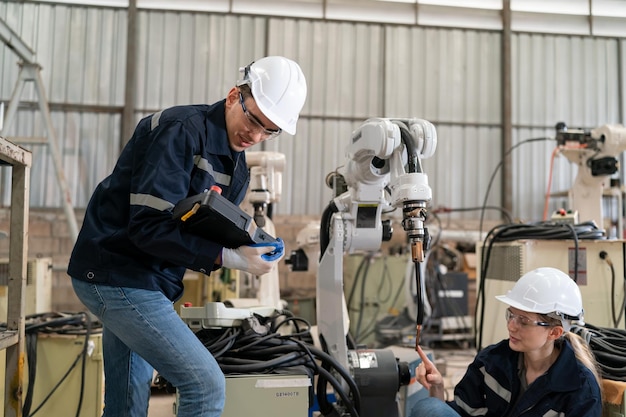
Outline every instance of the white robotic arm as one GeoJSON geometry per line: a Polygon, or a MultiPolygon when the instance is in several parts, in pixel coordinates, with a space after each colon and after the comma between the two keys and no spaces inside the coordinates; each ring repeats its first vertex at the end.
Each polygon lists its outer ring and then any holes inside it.
{"type": "Polygon", "coordinates": [[[393,119],[373,118],[365,121],[352,135],[352,143],[347,147],[346,154],[348,161],[339,171],[348,186],[348,191],[334,199],[338,212],[342,212],[346,229],[346,240],[343,250],[351,253],[357,250],[375,250],[379,248],[384,237],[381,220],[382,211],[390,206],[396,208],[403,207],[403,228],[408,234],[413,250],[413,259],[422,262],[423,255],[425,208],[432,198],[427,176],[421,169],[421,160],[432,156],[436,148],[437,139],[435,127],[429,122],[419,119],[393,119]]]}
{"type": "Polygon", "coordinates": [[[352,141],[346,151],[347,164],[339,170],[349,189],[333,200],[333,210],[327,209],[323,218],[320,233],[329,235],[327,239],[321,238],[322,256],[318,270],[317,289],[317,318],[320,337],[329,353],[346,368],[350,370],[346,338],[349,326],[345,321],[345,301],[343,291],[343,255],[358,250],[377,250],[390,235],[390,227],[385,225],[382,219],[382,211],[389,208],[402,208],[403,217],[402,224],[411,243],[413,259],[416,264],[423,261],[423,254],[428,242],[428,235],[424,229],[426,209],[433,196],[426,175],[422,171],[420,159],[430,157],[436,149],[436,132],[432,123],[419,119],[397,119],[373,118],[365,121],[352,135],[352,141]]]}
{"type": "Polygon", "coordinates": [[[564,123],[559,123],[556,128],[557,132],[556,138],[560,151],[569,161],[578,165],[578,172],[569,194],[571,209],[578,211],[580,221],[594,221],[599,228],[604,228],[602,208],[602,198],[607,179],[618,170],[618,162],[616,157],[626,149],[626,128],[621,125],[604,125],[589,131],[581,129],[568,129],[564,123]]]}
{"type": "Polygon", "coordinates": [[[416,145],[412,148],[406,147],[406,152],[402,154],[407,156],[406,169],[400,163],[400,158],[392,158],[391,163],[391,173],[392,181],[390,185],[391,190],[392,206],[397,207],[402,206],[403,214],[402,224],[411,245],[413,262],[424,262],[424,246],[427,242],[428,237],[425,232],[424,226],[427,205],[432,199],[432,192],[428,184],[428,177],[422,170],[420,161],[433,155],[435,151],[437,142],[436,130],[432,124],[424,120],[416,119],[410,119],[408,123],[409,136],[412,141],[405,141],[405,145],[416,145]]]}
{"type": "Polygon", "coordinates": [[[375,250],[379,248],[383,238],[383,225],[381,221],[382,210],[390,206],[385,190],[390,181],[390,168],[389,159],[401,144],[399,127],[387,119],[369,119],[352,133],[352,143],[347,147],[346,152],[347,164],[339,169],[349,189],[334,199],[334,203],[342,221],[342,225],[345,229],[344,240],[339,251],[351,253],[361,250],[375,250]]]}

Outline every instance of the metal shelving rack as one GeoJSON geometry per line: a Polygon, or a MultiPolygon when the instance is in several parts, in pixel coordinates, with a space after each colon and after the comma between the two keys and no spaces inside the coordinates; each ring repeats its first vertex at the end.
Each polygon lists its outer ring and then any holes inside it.
{"type": "Polygon", "coordinates": [[[25,300],[28,236],[29,202],[30,168],[32,161],[32,153],[0,137],[0,166],[11,166],[12,171],[9,243],[9,274],[7,300],[7,322],[6,329],[0,331],[0,350],[6,350],[6,369],[4,389],[5,400],[4,405],[4,417],[22,417],[22,399],[25,353],[25,300]]]}

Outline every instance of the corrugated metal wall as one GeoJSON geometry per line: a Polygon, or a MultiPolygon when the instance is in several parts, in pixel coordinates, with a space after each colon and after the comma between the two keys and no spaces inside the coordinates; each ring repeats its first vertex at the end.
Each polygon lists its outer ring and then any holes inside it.
{"type": "MultiPolygon", "coordinates": [[[[592,128],[603,124],[624,122],[619,112],[621,107],[619,89],[620,81],[619,40],[606,38],[551,36],[532,34],[517,34],[512,39],[513,69],[513,117],[515,129],[515,145],[531,138],[554,137],[556,123],[563,121],[570,127],[583,127],[592,128]]],[[[514,196],[516,215],[532,220],[541,219],[548,183],[551,154],[556,145],[553,140],[520,145],[513,153],[514,196]]],[[[578,170],[563,156],[555,158],[550,193],[568,191],[578,170]]],[[[552,199],[550,203],[553,210],[567,202],[562,199],[552,199]]]]}
{"type": "MultiPolygon", "coordinates": [[[[490,175],[498,163],[501,151],[500,114],[500,63],[501,57],[499,33],[445,29],[390,27],[387,31],[386,54],[385,113],[389,115],[420,117],[434,122],[438,130],[438,145],[436,155],[423,163],[433,192],[433,205],[454,209],[482,207],[490,175]]],[[[489,205],[500,206],[501,184],[497,181],[488,201],[489,205]]],[[[464,217],[477,218],[481,214],[477,211],[467,212],[464,217]]],[[[497,218],[501,213],[489,211],[489,218],[497,218]]]]}
{"type": "MultiPolygon", "coordinates": [[[[37,61],[42,67],[41,73],[62,158],[62,163],[75,206],[84,206],[96,185],[112,169],[120,149],[120,118],[124,97],[124,83],[126,36],[126,10],[43,5],[28,3],[4,3],[0,4],[0,16],[37,54],[37,61]]],[[[31,206],[36,207],[61,207],[62,198],[48,146],[23,144],[33,151],[33,165],[31,175],[31,206]]],[[[36,106],[38,97],[31,83],[27,83],[21,95],[23,102],[13,127],[3,132],[6,136],[44,136],[44,122],[36,106]]],[[[8,101],[15,88],[19,71],[18,56],[2,43],[0,47],[0,100],[8,101]]],[[[7,184],[10,177],[3,174],[2,205],[9,205],[7,184]]]]}
{"type": "MultiPolygon", "coordinates": [[[[274,212],[281,215],[320,215],[332,195],[324,181],[326,175],[344,162],[343,151],[350,139],[350,132],[368,117],[420,117],[436,124],[439,138],[436,155],[423,163],[433,190],[433,205],[464,209],[482,206],[489,187],[488,206],[501,205],[501,171],[490,182],[501,161],[502,121],[501,32],[272,17],[146,10],[139,10],[137,118],[167,106],[221,100],[238,77],[237,68],[263,55],[280,54],[298,60],[307,76],[310,92],[295,137],[286,134],[255,149],[285,152],[287,161],[282,198],[274,212]]],[[[120,138],[126,59],[126,11],[122,9],[48,4],[0,3],[0,16],[37,52],[62,153],[65,172],[76,207],[85,207],[92,189],[111,170],[125,138],[120,138]]],[[[528,138],[554,136],[554,125],[561,120],[572,126],[590,127],[624,120],[623,97],[624,44],[619,39],[517,33],[513,35],[513,118],[514,130],[513,171],[514,215],[529,221],[542,219],[553,141],[520,144],[528,138]]],[[[31,205],[61,207],[61,198],[46,148],[29,145],[34,154],[31,205]]],[[[43,136],[41,119],[32,104],[36,97],[26,88],[16,124],[6,136],[43,136]]],[[[18,75],[17,57],[5,46],[0,45],[0,100],[8,101],[18,75]]],[[[576,172],[562,156],[555,163],[553,191],[567,190],[576,172]]],[[[478,210],[459,213],[460,218],[479,218],[478,210]]],[[[7,175],[3,172],[3,204],[7,204],[7,175]]],[[[498,210],[487,212],[487,218],[498,218],[498,210]]]]}

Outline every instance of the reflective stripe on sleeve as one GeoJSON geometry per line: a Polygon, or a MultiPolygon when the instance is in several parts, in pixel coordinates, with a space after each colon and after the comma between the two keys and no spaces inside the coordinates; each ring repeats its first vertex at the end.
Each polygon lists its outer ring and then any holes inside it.
{"type": "Polygon", "coordinates": [[[211,175],[219,185],[229,186],[231,182],[231,175],[214,171],[213,167],[207,159],[203,158],[199,155],[194,156],[194,162],[196,166],[200,169],[205,171],[211,175]]]}
{"type": "Polygon", "coordinates": [[[163,112],[162,110],[152,115],[152,119],[151,117],[151,130],[153,130],[159,126],[159,124],[160,118],[163,112]]]}
{"type": "Polygon", "coordinates": [[[135,193],[130,195],[130,204],[148,207],[161,211],[164,211],[173,209],[174,205],[166,200],[159,198],[153,196],[148,194],[139,194],[135,193]]]}
{"type": "Polygon", "coordinates": [[[542,417],[564,417],[565,415],[565,413],[554,411],[556,410],[550,410],[544,414],[543,415],[542,417]]]}
{"type": "Polygon", "coordinates": [[[460,399],[457,395],[454,400],[457,405],[467,413],[472,416],[485,416],[489,410],[485,407],[477,408],[473,408],[460,399]]]}
{"type": "MultiPolygon", "coordinates": [[[[505,388],[491,375],[486,372],[485,367],[481,367],[480,371],[483,375],[485,385],[503,400],[503,402],[510,403],[512,396],[511,391],[505,388]]],[[[489,410],[485,407],[473,407],[467,403],[457,395],[455,395],[454,402],[469,415],[474,416],[485,416],[489,410]]]]}
{"type": "Polygon", "coordinates": [[[511,402],[512,394],[510,391],[497,382],[495,378],[487,373],[483,366],[480,370],[483,374],[485,383],[489,388],[506,402],[509,403],[511,402]]]}

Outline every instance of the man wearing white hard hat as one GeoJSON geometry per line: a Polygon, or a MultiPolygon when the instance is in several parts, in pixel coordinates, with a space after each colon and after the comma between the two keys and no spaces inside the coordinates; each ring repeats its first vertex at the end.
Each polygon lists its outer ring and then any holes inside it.
{"type": "Polygon", "coordinates": [[[169,108],[142,119],[122,152],[112,173],[100,183],[92,195],[68,267],[74,289],[79,298],[103,324],[103,347],[105,382],[105,400],[104,417],[146,417],[154,369],[176,388],[179,395],[177,417],[220,417],[225,403],[225,378],[216,361],[174,309],[173,304],[183,294],[183,275],[187,269],[208,273],[223,266],[261,275],[271,272],[284,254],[284,246],[278,253],[276,245],[245,245],[232,249],[222,247],[220,236],[200,236],[180,227],[180,223],[172,214],[177,202],[219,186],[222,196],[238,206],[244,198],[250,180],[244,150],[284,131],[293,135],[307,94],[306,80],[299,64],[283,56],[268,56],[260,59],[240,69],[242,75],[223,99],[210,105],[188,105],[169,108]]]}
{"type": "Polygon", "coordinates": [[[416,370],[416,379],[430,391],[430,397],[417,402],[409,417],[468,417],[473,416],[496,417],[542,417],[546,416],[583,417],[600,417],[602,413],[601,383],[595,359],[585,342],[576,334],[569,332],[573,323],[579,324],[583,323],[583,310],[581,293],[576,283],[566,274],[558,269],[545,267],[533,270],[523,275],[506,295],[496,296],[498,300],[509,305],[505,315],[509,338],[480,351],[459,383],[455,386],[453,399],[445,401],[442,375],[422,351],[418,351],[423,361],[416,370]]]}

